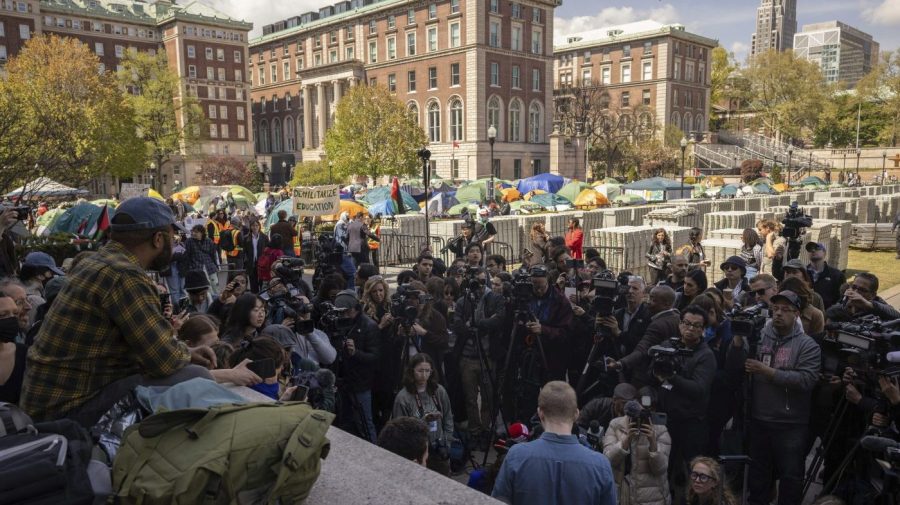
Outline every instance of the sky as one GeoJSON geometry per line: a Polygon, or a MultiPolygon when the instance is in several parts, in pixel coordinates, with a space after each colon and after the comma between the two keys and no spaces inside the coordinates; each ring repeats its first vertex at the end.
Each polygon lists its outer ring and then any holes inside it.
{"type": "MultiPolygon", "coordinates": [[[[562,0],[562,5],[555,10],[555,31],[557,35],[577,32],[646,19],[653,19],[660,22],[684,24],[689,31],[715,39],[743,62],[746,58],[755,24],[756,7],[760,4],[759,0],[628,0],[599,1],[595,0],[562,0]]],[[[804,24],[835,20],[841,21],[872,35],[881,45],[881,50],[897,50],[900,46],[900,0],[798,0],[798,32],[804,24]]],[[[296,0],[289,2],[282,0],[204,0],[225,14],[252,22],[255,26],[251,36],[259,35],[263,25],[335,3],[328,0],[296,0]]]]}

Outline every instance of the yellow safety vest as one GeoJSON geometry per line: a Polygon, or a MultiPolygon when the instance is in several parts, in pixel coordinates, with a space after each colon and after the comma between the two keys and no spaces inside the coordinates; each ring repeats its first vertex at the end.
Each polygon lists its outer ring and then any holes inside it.
{"type": "MultiPolygon", "coordinates": [[[[380,245],[379,241],[368,238],[368,246],[370,250],[378,250],[380,245]]],[[[370,230],[374,235],[380,238],[380,225],[375,224],[370,230]]]]}
{"type": "Polygon", "coordinates": [[[210,220],[210,223],[213,227],[213,232],[210,238],[214,243],[214,244],[218,245],[220,241],[220,233],[221,227],[218,222],[214,220],[210,220]]]}

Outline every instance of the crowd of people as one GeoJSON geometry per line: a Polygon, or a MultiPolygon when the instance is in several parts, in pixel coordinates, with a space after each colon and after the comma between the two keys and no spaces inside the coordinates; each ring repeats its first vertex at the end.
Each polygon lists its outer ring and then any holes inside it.
{"type": "Polygon", "coordinates": [[[266,234],[259,218],[224,207],[215,209],[207,223],[194,224],[176,204],[139,196],[120,203],[111,221],[109,237],[99,250],[80,252],[61,268],[49,254],[33,250],[18,258],[8,231],[20,219],[12,209],[0,212],[0,401],[16,403],[37,421],[72,418],[88,429],[136,385],[172,385],[197,377],[251,388],[276,401],[304,400],[336,413],[338,427],[449,477],[479,466],[472,453],[499,452],[492,471],[473,472],[472,486],[510,503],[735,504],[739,469],[721,466],[720,455],[747,454],[749,504],[799,504],[803,499],[807,457],[819,439],[823,459],[822,482],[841,472],[841,479],[828,492],[859,500],[863,468],[847,469],[841,463],[854,441],[876,427],[881,436],[894,438],[900,394],[896,378],[881,376],[874,391],[853,369],[829,370],[823,357],[828,324],[873,316],[885,321],[900,319],[900,313],[878,297],[879,279],[863,272],[851,280],[825,261],[827,244],[807,242],[808,264],[786,257],[788,247],[777,221],[765,220],[744,231],[741,252],[714,266],[704,254],[701,229],[692,229],[688,244],[674,244],[664,228],[656,231],[646,256],[654,278],[609,271],[598,249],[586,247],[579,221],[571,218],[564,236],[552,236],[540,223],[532,226],[520,258],[508,258],[490,251],[497,232],[485,211],[468,219],[446,252],[423,248],[413,267],[391,276],[377,263],[380,235],[377,219],[342,214],[311,283],[298,260],[302,227],[283,210],[266,234]],[[763,319],[755,335],[732,325],[734,315],[753,307],[763,319]],[[832,414],[846,402],[848,414],[832,423],[832,414]],[[722,280],[709,283],[707,271],[720,268],[722,280]]]}

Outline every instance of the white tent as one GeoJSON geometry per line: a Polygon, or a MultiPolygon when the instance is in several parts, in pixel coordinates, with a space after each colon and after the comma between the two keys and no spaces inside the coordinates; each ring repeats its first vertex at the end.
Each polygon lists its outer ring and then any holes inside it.
{"type": "Polygon", "coordinates": [[[42,197],[58,197],[84,195],[88,194],[87,190],[72,188],[45,177],[40,177],[6,194],[5,197],[16,197],[22,195],[23,193],[27,196],[42,197]]]}

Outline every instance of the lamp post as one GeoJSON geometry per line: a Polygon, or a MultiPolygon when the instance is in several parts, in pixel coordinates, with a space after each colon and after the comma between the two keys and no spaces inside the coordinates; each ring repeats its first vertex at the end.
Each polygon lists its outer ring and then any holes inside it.
{"type": "Polygon", "coordinates": [[[809,155],[808,174],[808,176],[811,176],[812,167],[813,159],[813,155],[810,151],[809,155]]]}
{"type": "Polygon", "coordinates": [[[429,161],[432,153],[426,148],[424,147],[417,152],[418,157],[422,160],[423,179],[425,190],[425,222],[426,244],[426,249],[430,250],[430,238],[429,215],[429,194],[430,178],[429,161]]]}
{"type": "Polygon", "coordinates": [[[150,166],[151,172],[150,176],[151,184],[151,188],[155,190],[156,188],[154,184],[154,176],[156,168],[156,163],[151,161],[150,166]]]}
{"type": "Polygon", "coordinates": [[[886,150],[882,152],[883,163],[882,172],[882,178],[881,183],[882,187],[885,183],[886,175],[886,160],[887,154],[886,150]]]}
{"type": "Polygon", "coordinates": [[[792,166],[791,168],[792,160],[793,148],[792,146],[788,148],[788,153],[787,176],[787,185],[789,189],[791,185],[791,172],[792,166]]]}
{"type": "Polygon", "coordinates": [[[332,161],[328,161],[329,173],[329,184],[332,184],[333,182],[333,163],[332,161]]]}
{"type": "Polygon", "coordinates": [[[856,150],[857,163],[856,161],[856,177],[857,185],[859,182],[860,159],[861,153],[861,151],[858,147],[856,150]]]}
{"type": "Polygon", "coordinates": [[[217,185],[217,181],[218,183],[217,179],[213,179],[212,182],[214,186],[217,185]]]}
{"type": "Polygon", "coordinates": [[[683,197],[683,190],[685,174],[685,155],[688,144],[687,138],[683,137],[680,142],[681,154],[681,183],[680,192],[683,197]]]}
{"type": "Polygon", "coordinates": [[[282,169],[282,173],[285,178],[285,183],[289,182],[289,181],[286,176],[287,176],[287,165],[286,161],[282,161],[281,165],[282,169]]]}
{"type": "Polygon", "coordinates": [[[494,202],[494,176],[495,178],[494,169],[495,162],[494,157],[494,145],[496,138],[497,134],[497,130],[495,126],[491,125],[488,129],[487,133],[488,139],[490,145],[491,161],[490,172],[491,170],[491,180],[490,187],[488,192],[488,196],[489,202],[494,202]]]}

